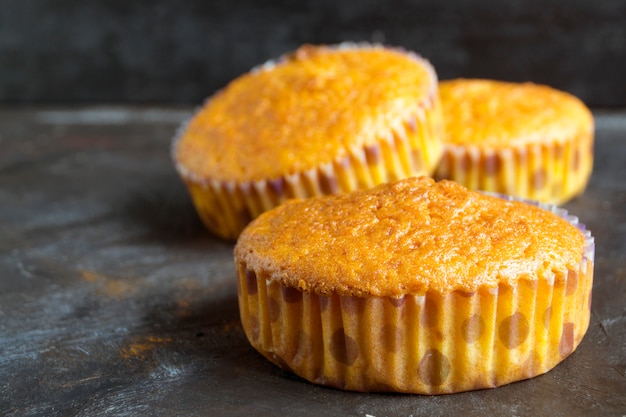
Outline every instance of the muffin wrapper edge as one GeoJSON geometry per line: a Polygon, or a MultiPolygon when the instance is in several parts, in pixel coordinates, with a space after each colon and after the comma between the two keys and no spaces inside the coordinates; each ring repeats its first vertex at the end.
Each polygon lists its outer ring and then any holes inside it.
{"type": "Polygon", "coordinates": [[[593,165],[593,132],[585,132],[564,141],[554,141],[543,144],[531,144],[500,149],[496,148],[445,144],[441,163],[435,172],[438,178],[452,179],[468,188],[501,193],[556,204],[561,204],[583,192],[590,177],[593,165]]]}

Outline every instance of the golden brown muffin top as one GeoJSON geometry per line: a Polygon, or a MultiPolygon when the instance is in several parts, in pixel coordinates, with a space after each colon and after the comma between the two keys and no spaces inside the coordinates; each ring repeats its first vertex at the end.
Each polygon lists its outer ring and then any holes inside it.
{"type": "Polygon", "coordinates": [[[590,111],[579,99],[569,94],[544,85],[529,83],[512,83],[492,80],[472,79],[457,79],[438,83],[445,121],[446,133],[445,142],[449,144],[487,146],[494,148],[550,141],[562,141],[577,136],[582,132],[589,132],[593,130],[593,119],[590,111]]]}
{"type": "Polygon", "coordinates": [[[362,296],[400,296],[404,294],[422,294],[428,290],[446,292],[455,290],[474,291],[481,287],[494,287],[501,283],[515,284],[520,279],[551,278],[554,272],[576,267],[582,258],[585,241],[584,234],[575,226],[552,212],[521,202],[510,201],[469,190],[452,181],[435,182],[432,178],[419,177],[381,185],[373,189],[346,194],[291,201],[265,213],[251,223],[241,234],[235,247],[235,257],[254,271],[264,271],[268,278],[287,286],[326,295],[333,294],[362,296]]]}
{"type": "Polygon", "coordinates": [[[279,62],[260,67],[234,80],[206,102],[190,121],[175,145],[174,157],[182,174],[199,179],[212,179],[220,181],[243,181],[271,179],[317,167],[346,155],[348,149],[369,144],[389,135],[392,127],[398,127],[436,94],[437,82],[435,73],[429,63],[413,54],[389,48],[370,46],[329,47],[308,45],[302,47],[279,62]]]}

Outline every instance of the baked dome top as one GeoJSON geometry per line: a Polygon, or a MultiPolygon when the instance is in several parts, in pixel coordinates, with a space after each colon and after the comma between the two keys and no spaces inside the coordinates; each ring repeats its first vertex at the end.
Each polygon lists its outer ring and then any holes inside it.
{"type": "Polygon", "coordinates": [[[590,110],[575,96],[548,86],[531,83],[516,83],[479,79],[455,79],[438,83],[445,123],[446,133],[445,142],[449,144],[462,145],[488,146],[494,148],[550,141],[561,142],[576,137],[582,133],[587,134],[593,130],[593,119],[590,110]]]}
{"type": "Polygon", "coordinates": [[[380,46],[359,46],[350,44],[333,47],[306,45],[280,60],[257,68],[234,80],[208,100],[191,119],[174,144],[174,156],[181,174],[201,179],[224,181],[251,181],[275,178],[314,168],[345,156],[351,147],[368,145],[390,136],[393,127],[400,127],[412,115],[430,106],[437,92],[437,80],[434,70],[428,62],[414,54],[380,46]]]}
{"type": "Polygon", "coordinates": [[[241,234],[235,247],[235,258],[262,276],[304,291],[327,295],[333,294],[363,296],[400,296],[406,294],[422,294],[428,290],[443,292],[458,290],[474,291],[481,287],[494,287],[501,283],[515,284],[520,279],[554,279],[554,271],[562,271],[566,268],[576,269],[583,256],[585,237],[578,228],[554,213],[522,202],[511,201],[469,190],[452,181],[436,182],[426,176],[384,184],[372,189],[353,193],[290,201],[258,217],[241,234]]]}

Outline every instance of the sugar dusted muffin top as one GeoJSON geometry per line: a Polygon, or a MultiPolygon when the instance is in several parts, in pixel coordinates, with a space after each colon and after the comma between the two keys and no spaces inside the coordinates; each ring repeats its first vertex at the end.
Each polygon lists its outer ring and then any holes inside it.
{"type": "Polygon", "coordinates": [[[540,143],[545,140],[558,141],[577,136],[581,132],[593,131],[593,120],[591,112],[579,99],[565,92],[543,85],[529,83],[512,83],[499,81],[478,79],[457,79],[438,83],[440,95],[445,118],[446,140],[448,144],[487,146],[495,148],[532,143],[540,143]]]}
{"type": "Polygon", "coordinates": [[[436,182],[425,176],[381,185],[373,189],[354,193],[291,201],[262,215],[250,224],[240,236],[235,249],[235,256],[254,269],[269,271],[268,279],[277,281],[286,286],[325,295],[332,294],[366,296],[400,296],[406,294],[421,294],[428,290],[443,292],[456,290],[473,291],[483,286],[494,287],[501,283],[515,284],[519,279],[550,279],[554,277],[553,271],[576,268],[583,254],[584,236],[575,226],[553,213],[525,203],[510,201],[469,190],[451,181],[436,182]]]}
{"type": "Polygon", "coordinates": [[[436,93],[437,83],[435,72],[428,62],[411,53],[382,47],[368,46],[329,47],[308,45],[302,47],[281,61],[260,67],[236,79],[209,100],[190,122],[175,145],[174,153],[181,171],[198,178],[222,181],[252,181],[283,176],[313,168],[346,155],[350,147],[367,145],[389,135],[390,129],[426,105],[436,93]]]}

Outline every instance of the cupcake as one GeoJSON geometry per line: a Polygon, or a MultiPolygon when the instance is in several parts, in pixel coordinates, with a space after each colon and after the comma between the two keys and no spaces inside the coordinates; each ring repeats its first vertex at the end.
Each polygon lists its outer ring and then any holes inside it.
{"type": "Polygon", "coordinates": [[[446,132],[443,157],[435,175],[439,178],[452,179],[469,188],[495,192],[555,204],[562,204],[584,191],[592,170],[593,158],[594,124],[591,112],[578,98],[547,86],[530,83],[510,83],[490,80],[458,79],[439,83],[446,132]]]}
{"type": "Polygon", "coordinates": [[[251,219],[291,198],[303,198],[370,188],[378,184],[420,174],[432,175],[442,153],[443,124],[438,96],[436,75],[431,65],[416,54],[386,47],[370,45],[343,44],[335,46],[304,46],[274,62],[267,63],[236,79],[208,100],[182,128],[173,145],[173,157],[178,171],[188,188],[199,215],[210,230],[221,237],[235,239],[251,219]]]}
{"type": "Polygon", "coordinates": [[[252,346],[275,364],[313,383],[348,390],[440,394],[494,387],[537,376],[550,370],[575,350],[589,326],[594,254],[593,239],[576,218],[548,204],[532,204],[470,190],[454,182],[423,177],[406,179],[351,193],[290,201],[255,218],[241,234],[234,249],[240,313],[243,329],[252,346]]]}

